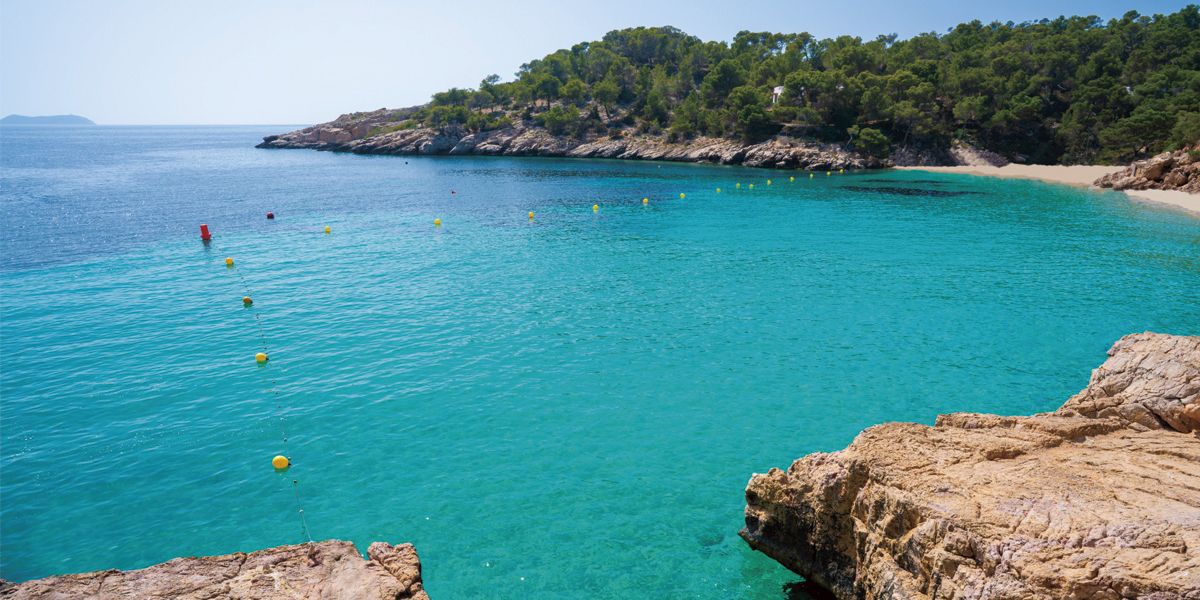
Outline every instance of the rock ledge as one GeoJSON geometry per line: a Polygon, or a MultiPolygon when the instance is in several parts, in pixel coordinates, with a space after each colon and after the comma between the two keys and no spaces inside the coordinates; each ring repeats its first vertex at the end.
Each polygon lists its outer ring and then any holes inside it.
{"type": "Polygon", "coordinates": [[[1109,352],[1110,358],[1092,374],[1089,385],[1057,411],[1024,418],[962,413],[939,416],[934,426],[893,422],[864,430],[845,451],[809,455],[782,470],[752,476],[747,488],[746,528],[740,534],[751,546],[844,599],[963,600],[1103,599],[1200,600],[1200,338],[1144,333],[1122,337],[1109,352]]]}
{"type": "Polygon", "coordinates": [[[411,544],[392,545],[380,542],[371,544],[365,561],[352,542],[329,540],[310,544],[277,547],[247,554],[239,553],[217,556],[180,558],[139,570],[129,571],[110,570],[52,577],[15,584],[0,582],[0,598],[7,600],[53,600],[83,598],[106,600],[127,600],[151,598],[269,600],[321,599],[326,600],[430,600],[423,587],[419,557],[411,544]]]}
{"type": "Polygon", "coordinates": [[[856,152],[840,144],[817,143],[781,135],[759,143],[747,143],[725,138],[700,137],[685,141],[671,142],[662,137],[632,133],[581,138],[555,135],[530,121],[517,119],[511,126],[475,133],[453,126],[435,128],[420,126],[406,120],[415,108],[393,110],[381,109],[371,112],[342,115],[336,120],[283,134],[267,136],[255,147],[267,149],[308,149],[365,154],[403,155],[476,155],[543,156],[578,158],[603,158],[732,164],[769,168],[819,170],[877,168],[885,166],[883,162],[856,152]]]}

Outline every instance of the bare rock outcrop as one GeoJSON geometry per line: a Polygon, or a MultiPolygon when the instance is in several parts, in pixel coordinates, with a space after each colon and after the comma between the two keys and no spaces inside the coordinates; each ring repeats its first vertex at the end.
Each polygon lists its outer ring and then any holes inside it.
{"type": "Polygon", "coordinates": [[[779,136],[757,144],[722,138],[701,137],[675,143],[658,136],[627,134],[581,138],[554,135],[529,121],[519,121],[509,127],[473,133],[454,127],[437,128],[410,126],[411,122],[396,122],[406,114],[382,109],[373,112],[345,115],[334,121],[283,134],[265,137],[259,148],[302,148],[341,152],[402,155],[425,154],[548,156],[590,158],[609,158],[738,164],[755,167],[818,170],[878,168],[884,163],[838,144],[821,144],[779,136]]]}
{"type": "Polygon", "coordinates": [[[1008,160],[997,153],[959,141],[951,143],[950,153],[956,166],[987,166],[1000,167],[1010,164],[1008,160]]]}
{"type": "Polygon", "coordinates": [[[143,569],[131,571],[110,570],[52,577],[16,584],[0,583],[0,598],[7,600],[61,600],[85,598],[103,600],[127,600],[153,598],[196,600],[234,599],[241,600],[294,600],[307,599],[338,600],[429,600],[422,583],[420,562],[412,544],[391,545],[379,542],[371,544],[365,561],[351,542],[331,540],[307,544],[279,547],[248,553],[237,553],[219,556],[179,558],[143,569]]]}
{"type": "Polygon", "coordinates": [[[939,416],[934,426],[895,422],[866,429],[845,451],[813,454],[794,462],[790,468],[752,476],[747,488],[746,528],[740,534],[751,546],[844,599],[959,600],[1107,599],[1200,600],[1200,400],[1200,338],[1146,333],[1122,337],[1086,388],[1055,412],[1020,418],[964,413],[939,416]]]}
{"type": "MultiPolygon", "coordinates": [[[[891,166],[988,166],[1001,167],[1011,163],[1007,158],[999,154],[960,140],[955,140],[947,147],[894,145],[891,150],[890,159],[891,166]]],[[[1025,157],[1015,157],[1021,160],[1025,157]]]]}
{"type": "Polygon", "coordinates": [[[1152,189],[1185,191],[1191,193],[1200,193],[1200,145],[1172,152],[1165,152],[1144,160],[1134,162],[1127,168],[1101,177],[1094,182],[1094,186],[1119,190],[1147,190],[1152,189]]]}
{"type": "Polygon", "coordinates": [[[1185,433],[1200,431],[1200,337],[1171,336],[1144,333],[1125,336],[1110,349],[1108,360],[1094,371],[1087,387],[1064,404],[1057,414],[1117,418],[1133,430],[1168,429],[1185,433]]]}

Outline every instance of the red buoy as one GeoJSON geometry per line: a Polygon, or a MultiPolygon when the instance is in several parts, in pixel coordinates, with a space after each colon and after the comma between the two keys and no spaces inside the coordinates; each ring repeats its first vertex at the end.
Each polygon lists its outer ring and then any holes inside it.
{"type": "Polygon", "coordinates": [[[200,224],[200,236],[202,241],[211,241],[211,235],[208,228],[207,224],[200,224]]]}
{"type": "Polygon", "coordinates": [[[274,219],[275,217],[274,213],[269,211],[266,214],[266,218],[269,219],[274,219]]]}

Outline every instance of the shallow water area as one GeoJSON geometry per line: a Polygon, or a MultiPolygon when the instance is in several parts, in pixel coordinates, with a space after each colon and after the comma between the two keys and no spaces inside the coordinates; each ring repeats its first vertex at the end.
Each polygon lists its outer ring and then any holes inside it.
{"type": "Polygon", "coordinates": [[[102,568],[137,568],[179,556],[226,553],[304,541],[291,480],[295,479],[312,537],[415,543],[432,598],[689,597],[785,598],[784,586],[799,579],[738,540],[746,479],[808,453],[841,449],[864,427],[893,419],[931,423],[938,413],[961,411],[1025,414],[1054,409],[1083,385],[1114,339],[1139,330],[1200,335],[1200,219],[1129,202],[1123,195],[1034,182],[915,172],[880,172],[788,177],[780,172],[706,165],[503,157],[390,157],[253,149],[259,137],[288,127],[6,127],[0,130],[0,253],[3,300],[0,324],[0,578],[16,580],[102,568]],[[294,467],[277,474],[269,460],[284,451],[283,430],[294,467]],[[271,361],[258,367],[261,322],[271,361]],[[216,233],[207,247],[197,239],[200,222],[216,233]]]}

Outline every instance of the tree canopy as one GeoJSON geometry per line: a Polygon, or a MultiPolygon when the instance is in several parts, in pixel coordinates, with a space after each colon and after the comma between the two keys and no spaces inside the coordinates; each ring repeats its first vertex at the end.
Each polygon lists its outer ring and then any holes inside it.
{"type": "Polygon", "coordinates": [[[758,140],[779,134],[846,143],[872,155],[885,155],[894,146],[945,148],[953,139],[971,142],[1018,159],[1037,162],[1118,162],[1194,142],[1200,129],[1200,8],[1192,4],[1170,15],[1143,16],[1134,11],[1106,22],[1096,17],[1067,17],[1023,23],[963,23],[942,34],[926,33],[902,41],[892,34],[867,41],[852,36],[821,40],[809,35],[740,31],[731,42],[706,42],[672,27],[640,27],[609,32],[599,41],[581,43],[522,65],[511,82],[490,75],[475,89],[439,92],[415,117],[432,126],[459,125],[478,130],[506,126],[512,118],[530,119],[561,135],[612,134],[634,126],[640,133],[679,139],[702,135],[758,140]]]}

